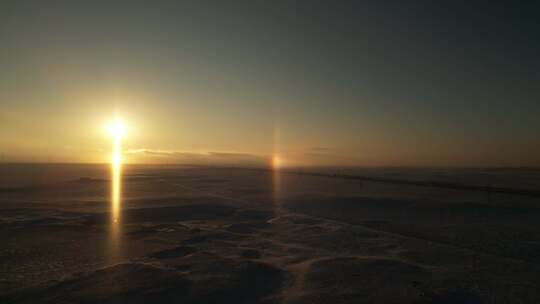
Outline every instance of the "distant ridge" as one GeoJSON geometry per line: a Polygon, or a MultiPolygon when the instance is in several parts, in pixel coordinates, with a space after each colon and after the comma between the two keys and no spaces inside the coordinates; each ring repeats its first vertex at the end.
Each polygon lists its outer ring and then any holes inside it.
{"type": "Polygon", "coordinates": [[[301,175],[328,177],[355,180],[359,180],[377,182],[408,185],[427,187],[431,187],[461,190],[498,193],[522,195],[540,197],[540,190],[492,186],[481,186],[450,182],[430,181],[417,181],[401,179],[374,177],[357,175],[324,173],[289,171],[281,171],[285,173],[301,175]]]}
{"type": "MultiPolygon", "coordinates": [[[[471,191],[508,194],[536,197],[540,197],[540,189],[534,189],[518,188],[495,186],[483,186],[452,182],[410,180],[393,178],[375,177],[362,175],[327,173],[287,170],[285,169],[280,171],[281,173],[288,174],[308,176],[313,176],[343,179],[365,181],[385,183],[407,185],[425,187],[443,188],[448,189],[471,191]]],[[[237,169],[272,172],[272,169],[268,168],[253,168],[229,167],[229,169],[237,169]]]]}

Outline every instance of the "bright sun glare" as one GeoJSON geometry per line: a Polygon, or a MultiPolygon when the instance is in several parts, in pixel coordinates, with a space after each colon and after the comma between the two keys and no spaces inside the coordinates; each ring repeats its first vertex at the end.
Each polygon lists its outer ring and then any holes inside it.
{"type": "Polygon", "coordinates": [[[108,130],[110,134],[113,139],[113,151],[112,160],[113,164],[118,165],[119,165],[121,156],[121,140],[125,133],[125,128],[123,124],[118,120],[115,121],[108,126],[108,130]]]}
{"type": "Polygon", "coordinates": [[[108,127],[109,132],[114,139],[116,140],[122,138],[125,133],[125,128],[123,124],[121,122],[117,121],[113,123],[108,127]]]}

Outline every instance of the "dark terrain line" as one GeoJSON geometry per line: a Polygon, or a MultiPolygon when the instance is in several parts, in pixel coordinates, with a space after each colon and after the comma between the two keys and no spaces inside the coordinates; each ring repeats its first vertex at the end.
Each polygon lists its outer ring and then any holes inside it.
{"type": "Polygon", "coordinates": [[[424,187],[444,188],[447,189],[473,191],[495,193],[509,194],[531,196],[536,197],[540,197],[540,190],[528,189],[521,189],[504,187],[490,186],[479,186],[457,183],[430,181],[416,181],[400,179],[384,178],[373,177],[354,175],[343,175],[333,174],[315,173],[289,172],[292,174],[314,176],[339,178],[341,179],[358,180],[376,182],[408,185],[424,187]]]}
{"type": "MultiPolygon", "coordinates": [[[[394,178],[375,177],[362,175],[340,174],[296,171],[288,170],[280,170],[279,172],[283,174],[323,177],[332,178],[364,181],[384,183],[406,185],[424,187],[440,188],[458,190],[507,194],[540,197],[540,190],[534,189],[517,188],[494,186],[487,185],[485,186],[473,185],[460,183],[448,182],[430,181],[410,180],[394,178]]],[[[246,170],[266,172],[273,172],[273,170],[268,168],[223,167],[222,167],[224,169],[231,169],[246,170]]]]}

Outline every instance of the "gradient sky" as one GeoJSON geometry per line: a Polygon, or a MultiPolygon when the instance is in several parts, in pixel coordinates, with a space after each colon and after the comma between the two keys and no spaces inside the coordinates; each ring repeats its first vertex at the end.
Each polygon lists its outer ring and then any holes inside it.
{"type": "Polygon", "coordinates": [[[0,156],[3,161],[101,162],[109,160],[111,142],[104,128],[118,114],[127,127],[124,149],[129,162],[259,163],[276,152],[289,165],[435,166],[540,166],[540,9],[536,1],[465,1],[396,1],[155,1],[52,1],[1,1],[0,6],[0,156]]]}

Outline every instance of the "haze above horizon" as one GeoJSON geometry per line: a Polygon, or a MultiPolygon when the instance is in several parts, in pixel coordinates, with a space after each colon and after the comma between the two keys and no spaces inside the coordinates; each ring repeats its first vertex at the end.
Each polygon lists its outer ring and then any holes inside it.
{"type": "Polygon", "coordinates": [[[111,141],[105,126],[118,115],[126,127],[122,158],[128,163],[167,163],[256,165],[278,160],[281,166],[419,166],[529,167],[540,166],[540,44],[539,5],[533,2],[483,3],[473,1],[463,4],[426,1],[271,1],[156,1],[21,1],[0,3],[0,158],[4,162],[106,162],[110,159],[111,141]]]}

